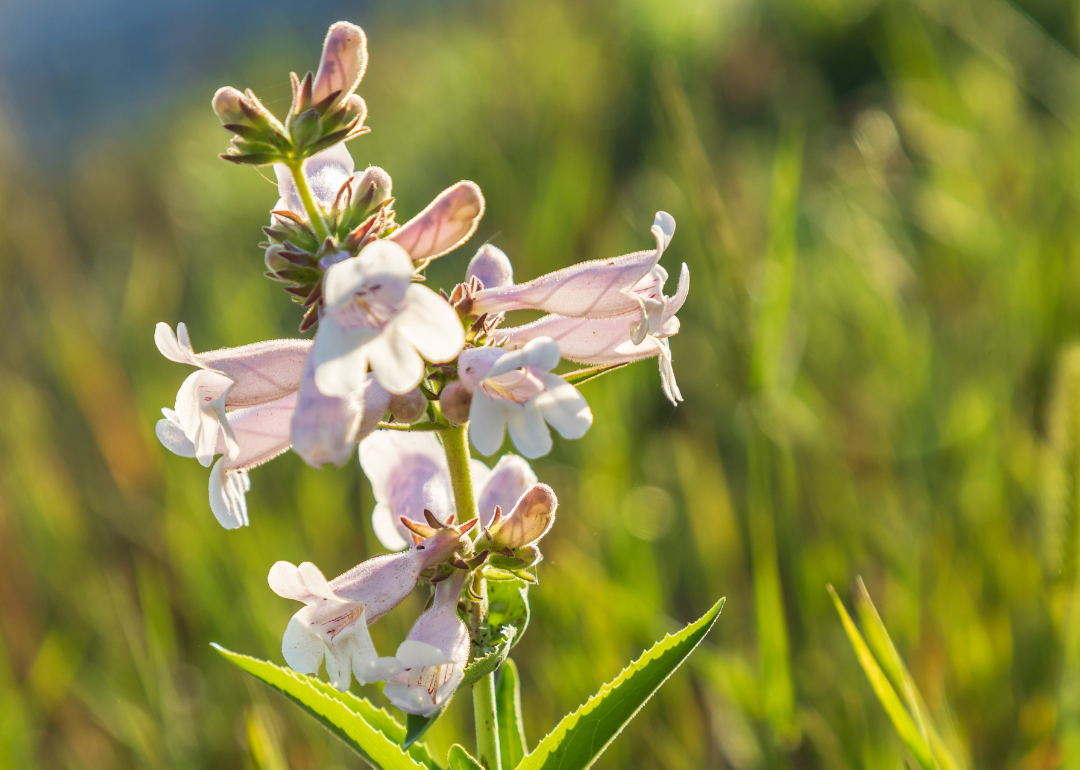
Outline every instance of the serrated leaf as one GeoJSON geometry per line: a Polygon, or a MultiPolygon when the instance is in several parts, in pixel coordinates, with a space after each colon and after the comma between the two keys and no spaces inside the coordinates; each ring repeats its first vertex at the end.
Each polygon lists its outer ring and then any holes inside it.
{"type": "Polygon", "coordinates": [[[325,682],[260,659],[230,651],[214,643],[213,648],[235,665],[284,695],[310,713],[372,766],[385,770],[443,770],[432,758],[423,745],[414,743],[406,752],[400,745],[406,736],[406,729],[389,714],[366,700],[349,693],[340,693],[325,682]]]}
{"type": "Polygon", "coordinates": [[[828,589],[859,662],[867,676],[874,691],[894,726],[900,738],[924,770],[935,770],[938,766],[925,740],[903,705],[899,697],[879,665],[832,586],[828,589]]]}
{"type": "Polygon", "coordinates": [[[468,753],[463,747],[458,744],[454,744],[450,749],[447,758],[450,770],[484,770],[481,764],[468,753]]]}
{"type": "Polygon", "coordinates": [[[517,631],[515,627],[508,625],[501,628],[501,638],[494,650],[473,660],[465,667],[463,680],[459,686],[460,688],[469,687],[483,677],[497,670],[507,656],[517,636],[517,631]]]}
{"type": "Polygon", "coordinates": [[[527,754],[527,746],[523,729],[523,721],[521,709],[520,682],[516,665],[512,659],[506,659],[501,668],[496,688],[496,707],[501,763],[504,770],[514,770],[527,754]]]}
{"type": "Polygon", "coordinates": [[[666,636],[620,673],[616,679],[605,686],[580,708],[563,719],[518,766],[515,770],[583,770],[590,767],[644,705],[694,650],[714,624],[725,602],[722,598],[701,618],[675,634],[666,636]]]}

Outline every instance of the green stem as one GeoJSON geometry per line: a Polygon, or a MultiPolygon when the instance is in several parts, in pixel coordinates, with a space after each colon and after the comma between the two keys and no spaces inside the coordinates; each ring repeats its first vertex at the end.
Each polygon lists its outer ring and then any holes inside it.
{"type": "MultiPolygon", "coordinates": [[[[471,476],[467,426],[447,428],[441,432],[443,445],[447,460],[455,502],[458,523],[467,521],[478,516],[471,476]]],[[[502,770],[496,708],[494,672],[480,679],[472,686],[477,753],[481,764],[488,770],[502,770]]],[[[473,619],[474,633],[486,624],[486,587],[481,579],[480,584],[481,601],[476,604],[480,616],[473,619]]]]}
{"type": "Polygon", "coordinates": [[[320,244],[329,237],[329,232],[323,219],[322,214],[313,196],[310,186],[302,168],[303,160],[294,160],[286,164],[290,170],[297,190],[316,236],[319,240],[320,244]]]}

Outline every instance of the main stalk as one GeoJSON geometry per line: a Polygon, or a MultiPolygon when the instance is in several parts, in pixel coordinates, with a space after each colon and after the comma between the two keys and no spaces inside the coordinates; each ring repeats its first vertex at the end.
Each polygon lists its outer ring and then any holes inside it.
{"type": "MultiPolygon", "coordinates": [[[[471,476],[467,426],[448,428],[440,432],[448,464],[455,501],[457,522],[467,521],[478,516],[471,476]]],[[[472,687],[477,752],[480,762],[488,770],[502,770],[501,765],[496,706],[494,672],[478,680],[472,687]]],[[[483,599],[480,605],[486,615],[486,587],[481,579],[479,589],[483,599]]],[[[479,623],[486,625],[486,617],[479,619],[479,623]]]]}

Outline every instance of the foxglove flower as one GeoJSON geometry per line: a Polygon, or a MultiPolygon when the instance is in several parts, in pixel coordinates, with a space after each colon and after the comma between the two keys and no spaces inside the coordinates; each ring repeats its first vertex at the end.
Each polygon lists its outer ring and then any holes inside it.
{"type": "Polygon", "coordinates": [[[214,453],[222,453],[234,458],[239,450],[235,436],[226,416],[227,410],[269,404],[297,391],[300,385],[304,362],[311,345],[310,340],[294,339],[275,340],[196,354],[193,350],[185,324],[178,324],[176,335],[166,323],[158,323],[155,330],[155,342],[160,352],[170,360],[199,368],[185,380],[178,392],[175,407],[175,417],[185,436],[194,446],[194,455],[203,466],[210,466],[214,453]],[[219,438],[223,431],[224,450],[217,449],[219,438]]]}
{"type": "Polygon", "coordinates": [[[470,640],[468,629],[459,617],[457,610],[458,599],[468,576],[462,571],[437,585],[432,606],[422,614],[396,652],[394,668],[401,669],[386,680],[382,693],[397,707],[408,713],[427,717],[440,710],[461,683],[469,656],[470,640]]]}
{"type": "Polygon", "coordinates": [[[350,457],[356,444],[374,431],[390,407],[391,395],[369,375],[359,389],[344,397],[324,395],[316,386],[314,356],[309,356],[305,365],[302,383],[299,392],[297,408],[292,418],[291,429],[293,449],[312,467],[319,468],[327,462],[339,467],[350,457]]]}
{"type": "Polygon", "coordinates": [[[675,230],[675,220],[665,212],[657,212],[651,231],[656,241],[656,248],[614,258],[589,261],[556,271],[523,284],[515,284],[486,288],[476,293],[472,308],[474,315],[525,309],[534,309],[570,317],[598,318],[635,311],[645,313],[644,302],[635,290],[641,282],[657,264],[670,242],[675,230]]]}
{"type": "MultiPolygon", "coordinates": [[[[360,464],[371,485],[376,504],[372,514],[373,530],[383,546],[392,551],[403,550],[411,542],[409,530],[401,522],[402,518],[421,524],[425,522],[424,510],[429,510],[440,522],[449,522],[456,513],[449,472],[443,448],[431,432],[377,431],[360,443],[360,464]]],[[[517,455],[504,455],[490,471],[480,460],[472,459],[470,465],[481,524],[486,526],[492,519],[496,506],[509,511],[525,491],[536,482],[536,476],[525,460],[517,455]]]]}
{"type": "MultiPolygon", "coordinates": [[[[249,524],[245,493],[250,489],[249,470],[288,450],[290,443],[290,427],[299,394],[294,393],[286,397],[263,405],[237,410],[229,414],[228,423],[235,438],[236,453],[228,455],[224,431],[219,428],[214,453],[222,455],[212,468],[209,485],[209,498],[212,511],[220,524],[227,529],[234,529],[249,524]]],[[[157,423],[156,434],[163,445],[175,454],[184,457],[196,457],[196,447],[186,435],[180,420],[173,410],[163,409],[164,418],[157,423]]]]}
{"type": "Polygon", "coordinates": [[[300,673],[316,675],[325,659],[327,676],[333,686],[341,692],[348,690],[352,676],[361,684],[383,679],[400,668],[390,659],[378,659],[367,627],[402,602],[414,588],[421,572],[449,557],[460,542],[461,532],[443,528],[423,543],[424,547],[401,553],[376,556],[329,582],[313,564],[306,562],[298,567],[288,562],[279,561],[271,568],[268,579],[271,589],[280,596],[305,603],[290,621],[283,636],[282,653],[288,665],[300,673]]]}
{"type": "Polygon", "coordinates": [[[508,349],[519,349],[531,340],[542,337],[554,339],[558,344],[563,358],[582,364],[605,365],[628,363],[656,356],[659,360],[662,386],[668,399],[675,403],[683,400],[674,376],[668,338],[679,332],[679,320],[675,315],[685,302],[689,288],[689,270],[683,263],[675,295],[669,298],[662,293],[668,275],[660,265],[655,266],[631,291],[642,301],[642,310],[601,318],[574,318],[551,314],[523,326],[499,328],[497,334],[501,345],[508,349]]]}
{"type": "Polygon", "coordinates": [[[403,394],[415,388],[423,379],[426,361],[443,364],[454,359],[464,344],[464,332],[456,313],[448,303],[433,291],[412,281],[413,265],[408,253],[396,243],[382,239],[365,247],[357,257],[347,259],[331,267],[325,275],[324,296],[326,311],[319,328],[312,351],[315,361],[315,379],[320,392],[344,398],[362,385],[370,368],[380,385],[393,394],[403,394]]]}
{"type": "Polygon", "coordinates": [[[492,455],[501,445],[507,429],[517,449],[528,459],[546,455],[553,448],[548,423],[566,438],[581,438],[591,425],[593,416],[583,396],[571,385],[551,371],[560,360],[559,346],[552,339],[538,338],[526,343],[520,350],[509,352],[497,347],[472,348],[461,353],[458,365],[459,379],[465,386],[473,389],[469,431],[473,444],[481,454],[492,455]]]}

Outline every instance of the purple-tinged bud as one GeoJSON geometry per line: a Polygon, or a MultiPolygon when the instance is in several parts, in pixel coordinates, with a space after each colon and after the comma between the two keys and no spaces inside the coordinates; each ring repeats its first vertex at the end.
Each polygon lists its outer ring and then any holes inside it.
{"type": "Polygon", "coordinates": [[[405,394],[391,396],[389,410],[395,421],[409,425],[414,424],[422,419],[426,413],[428,405],[427,399],[417,388],[405,394]]]}
{"type": "Polygon", "coordinates": [[[312,103],[318,105],[336,92],[343,99],[354,91],[363,77],[367,63],[366,37],[362,29],[348,22],[338,22],[331,26],[325,39],[321,61],[314,82],[312,94],[312,103]]]}
{"type": "Polygon", "coordinates": [[[493,288],[513,285],[513,267],[508,257],[503,251],[491,244],[484,244],[476,253],[470,262],[466,273],[465,284],[473,278],[478,279],[482,284],[482,288],[493,288]]]}
{"type": "Polygon", "coordinates": [[[504,518],[497,516],[490,527],[490,539],[494,548],[515,550],[535,543],[543,537],[554,523],[557,499],[551,487],[545,484],[536,484],[521,496],[510,515],[504,518]]]}
{"type": "Polygon", "coordinates": [[[241,105],[244,95],[238,90],[231,87],[222,87],[215,94],[212,101],[212,108],[223,125],[246,124],[248,119],[241,105]]]}
{"type": "Polygon", "coordinates": [[[442,391],[440,395],[440,405],[443,416],[452,423],[456,425],[462,425],[468,422],[473,395],[471,390],[458,380],[448,384],[442,391]]]}

